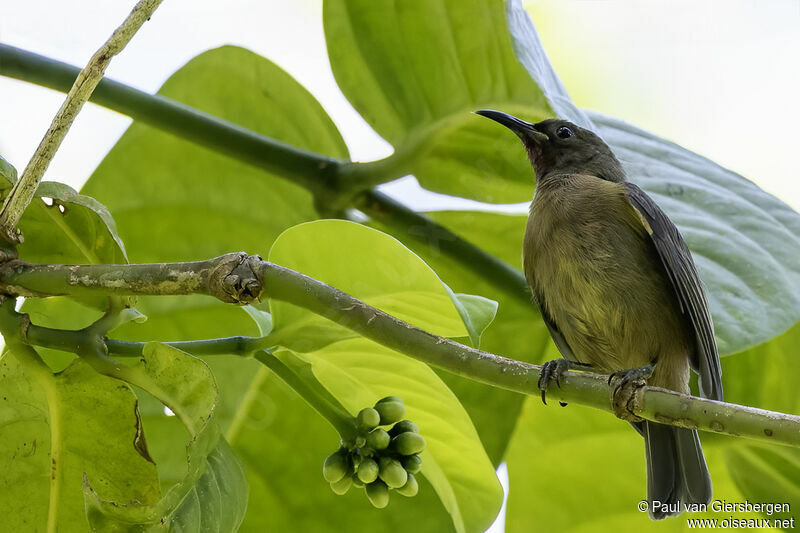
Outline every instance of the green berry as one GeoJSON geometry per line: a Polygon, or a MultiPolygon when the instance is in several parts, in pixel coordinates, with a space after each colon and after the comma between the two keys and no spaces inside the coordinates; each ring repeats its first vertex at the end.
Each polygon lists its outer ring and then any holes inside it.
{"type": "Polygon", "coordinates": [[[392,424],[402,419],[405,413],[405,408],[403,402],[391,401],[383,402],[376,404],[375,408],[380,415],[380,425],[387,425],[392,424]]]}
{"type": "Polygon", "coordinates": [[[323,475],[326,481],[330,483],[335,483],[339,481],[344,477],[350,473],[350,463],[348,455],[341,450],[328,456],[325,461],[323,467],[323,475]]]}
{"type": "Polygon", "coordinates": [[[417,455],[410,455],[401,458],[401,463],[405,470],[410,474],[417,474],[421,470],[422,462],[421,458],[417,455]]]}
{"type": "Polygon", "coordinates": [[[368,430],[375,428],[380,422],[380,414],[373,408],[364,408],[358,413],[357,418],[358,422],[360,426],[368,430]]]}
{"type": "Polygon", "coordinates": [[[377,480],[365,486],[367,497],[373,506],[377,508],[384,508],[388,505],[389,499],[389,493],[387,485],[379,480],[377,480]]]}
{"type": "Polygon", "coordinates": [[[380,479],[384,481],[389,487],[394,488],[402,487],[407,481],[408,474],[399,461],[385,456],[380,458],[379,473],[380,479]]]}
{"type": "Polygon", "coordinates": [[[412,474],[408,474],[408,478],[405,485],[396,489],[398,493],[407,497],[413,497],[418,493],[419,487],[418,483],[415,478],[412,474]]]}
{"type": "Polygon", "coordinates": [[[338,495],[343,495],[348,492],[348,491],[353,484],[352,476],[344,476],[340,481],[330,484],[333,491],[338,495]]]}
{"type": "Polygon", "coordinates": [[[363,460],[359,466],[357,473],[359,480],[366,484],[374,482],[378,478],[379,472],[379,467],[375,460],[368,458],[363,460]]]}
{"type": "Polygon", "coordinates": [[[365,446],[366,444],[366,439],[364,436],[360,435],[356,437],[355,436],[354,443],[356,448],[361,448],[365,446]]]}
{"type": "Polygon", "coordinates": [[[397,396],[388,396],[381,399],[376,402],[376,406],[381,403],[390,402],[396,402],[403,403],[403,401],[401,397],[397,396]]]}
{"type": "Polygon", "coordinates": [[[388,447],[390,443],[391,439],[390,435],[385,430],[378,428],[369,433],[366,437],[366,441],[368,446],[375,450],[382,450],[388,447]]]}
{"type": "Polygon", "coordinates": [[[389,434],[393,437],[405,432],[419,433],[419,426],[413,422],[409,420],[402,420],[394,425],[389,431],[389,434]]]}
{"type": "Polygon", "coordinates": [[[351,477],[352,482],[355,487],[359,488],[363,488],[365,485],[358,477],[358,473],[354,473],[351,477]]]}
{"type": "Polygon", "coordinates": [[[425,439],[418,433],[407,432],[397,435],[392,441],[392,445],[395,451],[402,455],[411,455],[419,453],[423,451],[425,447],[425,439]]]}

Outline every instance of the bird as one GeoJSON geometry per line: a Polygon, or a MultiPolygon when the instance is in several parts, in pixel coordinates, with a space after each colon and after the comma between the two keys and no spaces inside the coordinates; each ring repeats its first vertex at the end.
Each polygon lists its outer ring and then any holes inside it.
{"type": "Polygon", "coordinates": [[[475,112],[508,128],[520,138],[531,163],[536,181],[522,248],[523,269],[530,291],[561,357],[543,364],[539,384],[543,402],[548,383],[561,377],[568,370],[593,368],[609,375],[609,382],[617,381],[611,400],[616,415],[629,421],[644,440],[647,475],[647,500],[650,519],[657,520],[680,514],[688,505],[711,502],[712,484],[697,431],[637,418],[629,408],[621,391],[645,384],[689,394],[690,368],[696,372],[702,397],[723,401],[720,362],[706,296],[689,248],[674,223],[642,189],[627,180],[624,169],[610,147],[595,132],[558,117],[532,123],[500,111],[484,109],[475,112]]]}

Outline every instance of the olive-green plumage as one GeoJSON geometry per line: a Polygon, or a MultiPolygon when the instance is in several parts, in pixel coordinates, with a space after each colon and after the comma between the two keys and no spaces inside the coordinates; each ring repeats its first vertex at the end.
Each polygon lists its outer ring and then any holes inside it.
{"type": "MultiPolygon", "coordinates": [[[[595,134],[566,121],[553,119],[532,124],[498,111],[483,110],[478,113],[507,126],[520,137],[532,163],[537,181],[523,244],[523,265],[529,286],[558,349],[567,360],[588,364],[605,373],[653,365],[647,384],[689,393],[689,369],[699,372],[702,395],[722,400],[721,372],[707,303],[690,253],[675,225],[642,190],[625,180],[624,170],[608,146],[595,134]]],[[[711,484],[697,432],[645,421],[632,424],[645,439],[650,517],[657,519],[680,513],[684,504],[711,501],[711,484]]]]}

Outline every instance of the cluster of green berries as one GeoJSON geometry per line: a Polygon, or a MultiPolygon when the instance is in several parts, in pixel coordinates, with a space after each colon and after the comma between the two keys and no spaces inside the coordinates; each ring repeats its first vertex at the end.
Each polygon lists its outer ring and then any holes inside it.
{"type": "Polygon", "coordinates": [[[424,450],[425,440],[419,433],[419,427],[409,420],[403,420],[405,409],[402,399],[396,396],[388,396],[378,401],[373,408],[361,409],[356,418],[359,434],[350,442],[343,442],[339,450],[326,458],[323,467],[323,476],[336,494],[343,495],[353,486],[364,488],[368,499],[377,508],[387,507],[390,488],[403,496],[412,497],[418,493],[418,483],[414,476],[421,470],[421,460],[418,454],[424,450]]]}

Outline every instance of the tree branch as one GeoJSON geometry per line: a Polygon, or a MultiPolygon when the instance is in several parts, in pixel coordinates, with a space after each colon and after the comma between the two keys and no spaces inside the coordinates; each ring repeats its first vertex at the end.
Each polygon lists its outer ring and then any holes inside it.
{"type": "MultiPolygon", "coordinates": [[[[525,394],[539,395],[538,383],[541,367],[475,349],[417,328],[326,284],[294,271],[243,253],[233,253],[209,260],[190,263],[134,265],[46,266],[15,261],[0,267],[0,290],[17,290],[16,294],[75,294],[81,291],[119,291],[123,294],[210,294],[230,303],[241,303],[261,296],[261,288],[266,287],[263,296],[291,303],[327,318],[376,342],[438,368],[493,386],[525,394]],[[235,275],[238,291],[228,292],[224,281],[235,275]],[[46,278],[50,271],[57,272],[57,280],[67,285],[58,289],[55,280],[46,278]],[[186,284],[180,283],[177,278],[191,280],[186,284]],[[66,273],[81,272],[74,277],[66,273]],[[43,289],[57,289],[52,293],[43,289]]],[[[800,447],[800,417],[792,415],[694,397],[652,387],[643,387],[637,390],[633,408],[634,415],[657,422],[800,447]]],[[[551,384],[547,390],[551,398],[589,406],[611,412],[610,389],[605,376],[587,373],[568,372],[562,379],[560,388],[551,384]]],[[[119,349],[136,348],[115,340],[119,349]]],[[[68,346],[63,337],[58,341],[44,341],[68,346]]],[[[28,336],[32,343],[37,338],[28,336]]]]}
{"type": "Polygon", "coordinates": [[[216,297],[225,303],[246,304],[255,301],[263,288],[255,270],[262,259],[258,256],[251,256],[239,251],[203,261],[176,263],[69,265],[34,264],[19,260],[12,260],[0,265],[0,293],[29,297],[54,296],[82,296],[105,294],[118,296],[133,295],[175,295],[204,294],[216,297]]]}
{"type": "Polygon", "coordinates": [[[101,79],[111,59],[123,49],[143,24],[151,15],[163,0],[140,0],[122,24],[118,27],[107,41],[94,55],[86,66],[77,76],[66,98],[21,176],[13,186],[0,212],[0,234],[12,243],[21,242],[17,226],[24,212],[31,200],[46,170],[77,115],[101,79]]]}

